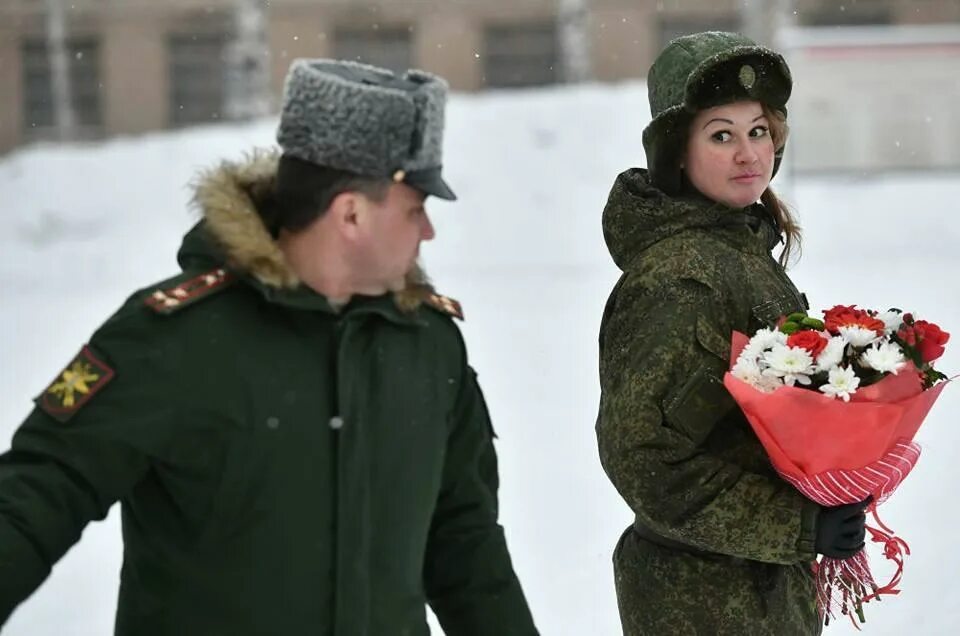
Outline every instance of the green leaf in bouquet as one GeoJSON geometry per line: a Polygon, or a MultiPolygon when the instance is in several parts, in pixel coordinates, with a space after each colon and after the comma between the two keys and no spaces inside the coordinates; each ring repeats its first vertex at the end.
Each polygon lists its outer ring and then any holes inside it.
{"type": "Polygon", "coordinates": [[[924,390],[928,389],[935,385],[937,382],[947,380],[948,376],[928,366],[923,372],[923,386],[924,390]]]}
{"type": "Polygon", "coordinates": [[[812,317],[805,317],[800,321],[800,325],[807,328],[819,331],[823,331],[825,329],[825,325],[823,321],[812,317]]]}
{"type": "Polygon", "coordinates": [[[808,317],[806,313],[802,312],[795,312],[787,315],[787,322],[794,322],[799,324],[808,317]]]}
{"type": "Polygon", "coordinates": [[[827,371],[820,371],[815,373],[810,376],[811,382],[808,388],[815,390],[819,390],[819,387],[825,385],[829,380],[829,375],[827,371]]]}
{"type": "Polygon", "coordinates": [[[783,334],[791,335],[796,332],[800,329],[800,325],[797,323],[789,320],[783,324],[778,328],[783,334]]]}
{"type": "Polygon", "coordinates": [[[919,351],[915,346],[911,346],[896,334],[891,334],[891,341],[899,345],[904,356],[906,358],[914,364],[918,369],[922,369],[924,365],[924,361],[923,361],[919,351]]]}
{"type": "Polygon", "coordinates": [[[860,379],[859,387],[862,388],[877,383],[885,377],[885,373],[876,370],[869,367],[859,366],[858,367],[855,372],[860,379]]]}

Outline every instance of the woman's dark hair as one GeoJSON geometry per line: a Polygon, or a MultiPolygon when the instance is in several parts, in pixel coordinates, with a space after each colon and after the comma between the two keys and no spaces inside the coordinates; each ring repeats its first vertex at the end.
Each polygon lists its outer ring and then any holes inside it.
{"type": "MultiPolygon", "coordinates": [[[[785,237],[784,247],[779,257],[779,261],[785,268],[795,253],[798,258],[801,250],[802,238],[801,228],[795,218],[786,205],[768,185],[760,198],[764,206],[773,217],[783,232],[785,237]]],[[[770,127],[770,134],[776,151],[780,151],[785,145],[789,131],[784,113],[770,107],[765,104],[761,105],[770,127]]]]}
{"type": "Polygon", "coordinates": [[[350,191],[358,192],[378,202],[383,200],[391,182],[384,178],[363,177],[347,171],[321,166],[287,155],[282,155],[279,160],[274,189],[266,202],[258,208],[264,224],[274,238],[283,230],[296,233],[304,229],[317,218],[323,215],[337,195],[350,191]]]}

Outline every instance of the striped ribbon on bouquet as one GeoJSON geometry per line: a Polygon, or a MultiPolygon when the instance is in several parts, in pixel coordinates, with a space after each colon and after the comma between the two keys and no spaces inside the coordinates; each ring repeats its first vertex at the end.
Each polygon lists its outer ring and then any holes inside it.
{"type": "Polygon", "coordinates": [[[875,508],[890,496],[914,467],[920,456],[920,447],[912,441],[900,440],[880,459],[862,468],[852,470],[840,469],[825,471],[812,476],[798,476],[781,472],[781,476],[812,501],[825,506],[835,506],[863,501],[872,495],[873,501],[868,508],[877,527],[867,526],[871,541],[883,544],[885,557],[896,564],[897,570],[889,582],[881,586],[874,580],[864,549],[849,559],[822,558],[815,566],[818,609],[827,623],[839,613],[852,616],[852,611],[863,621],[862,605],[870,600],[899,593],[898,585],[902,575],[904,557],[910,553],[909,546],[880,521],[875,508]]]}

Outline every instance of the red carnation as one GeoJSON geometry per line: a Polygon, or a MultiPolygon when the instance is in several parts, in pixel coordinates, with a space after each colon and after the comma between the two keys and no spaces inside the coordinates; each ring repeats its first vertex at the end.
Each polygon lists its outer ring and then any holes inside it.
{"type": "Polygon", "coordinates": [[[845,306],[843,305],[837,305],[828,310],[824,310],[824,323],[833,321],[841,314],[851,314],[857,312],[856,305],[845,306]]]}
{"type": "Polygon", "coordinates": [[[916,335],[916,346],[923,362],[928,363],[941,357],[945,350],[944,346],[949,339],[950,334],[942,331],[938,325],[922,320],[916,320],[913,325],[913,330],[916,335]]]}
{"type": "Polygon", "coordinates": [[[912,347],[915,347],[917,343],[917,334],[912,326],[902,326],[897,332],[897,337],[905,344],[912,347]]]}
{"type": "Polygon", "coordinates": [[[839,335],[841,326],[856,326],[876,332],[878,336],[883,336],[885,332],[885,324],[880,320],[872,316],[866,311],[857,309],[856,305],[846,306],[838,305],[831,309],[824,311],[824,321],[826,330],[833,335],[839,335]]]}

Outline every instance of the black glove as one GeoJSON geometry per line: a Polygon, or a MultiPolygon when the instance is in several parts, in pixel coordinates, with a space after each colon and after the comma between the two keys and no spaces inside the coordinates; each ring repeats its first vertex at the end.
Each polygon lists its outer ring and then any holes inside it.
{"type": "Polygon", "coordinates": [[[822,507],[817,517],[815,547],[816,552],[832,558],[845,559],[853,556],[865,546],[865,524],[866,518],[865,509],[872,500],[871,496],[865,501],[833,507],[822,507]]]}

